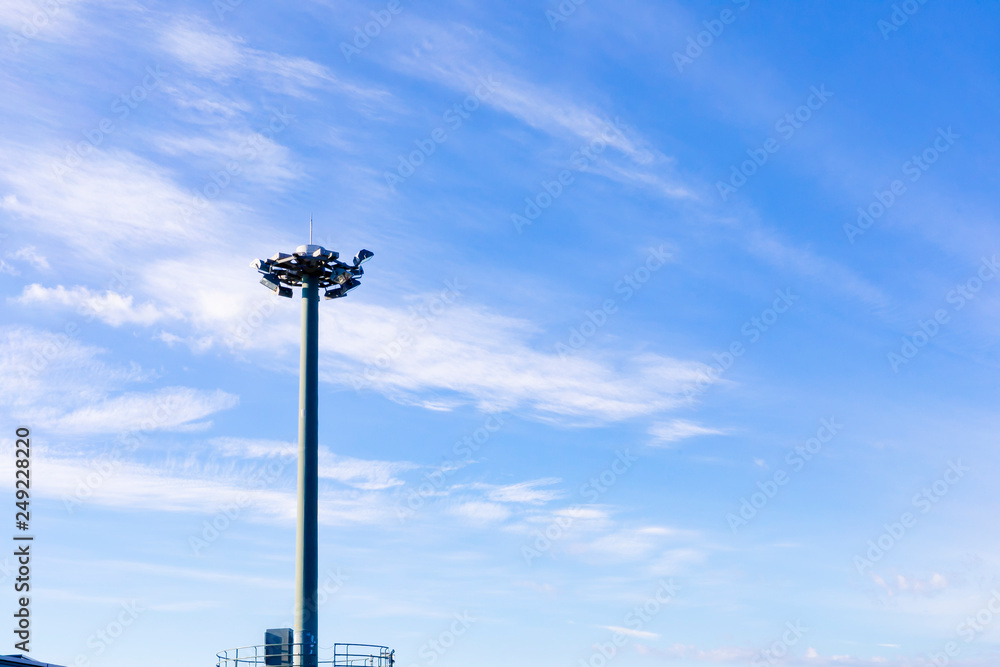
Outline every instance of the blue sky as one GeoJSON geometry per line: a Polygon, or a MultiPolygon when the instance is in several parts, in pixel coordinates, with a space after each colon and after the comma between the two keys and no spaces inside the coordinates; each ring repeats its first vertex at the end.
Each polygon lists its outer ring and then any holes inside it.
{"type": "MultiPolygon", "coordinates": [[[[262,289],[249,261],[304,244],[311,213],[317,242],[349,257],[363,246],[376,252],[360,291],[321,306],[321,647],[347,641],[391,645],[402,665],[866,665],[997,664],[1000,579],[995,518],[1000,230],[995,215],[1000,11],[996,2],[719,2],[363,3],[316,0],[293,3],[12,0],[0,7],[0,156],[0,400],[4,482],[12,489],[15,426],[33,431],[33,651],[36,659],[73,666],[212,664],[218,650],[261,642],[264,629],[291,625],[299,305],[262,289]]],[[[6,609],[13,612],[11,557],[2,562],[6,609]]]]}

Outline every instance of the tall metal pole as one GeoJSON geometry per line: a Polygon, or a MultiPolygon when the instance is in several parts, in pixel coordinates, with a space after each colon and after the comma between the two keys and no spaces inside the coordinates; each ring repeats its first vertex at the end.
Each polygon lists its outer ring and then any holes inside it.
{"type": "Polygon", "coordinates": [[[302,342],[300,364],[298,482],[296,594],[295,609],[295,642],[300,644],[301,657],[298,664],[304,667],[316,667],[318,659],[318,622],[317,603],[318,581],[318,277],[307,273],[302,278],[302,342]]]}
{"type": "Polygon", "coordinates": [[[301,286],[302,298],[298,454],[298,479],[294,643],[298,648],[295,666],[300,667],[316,667],[318,663],[318,363],[318,312],[319,290],[323,289],[325,299],[340,299],[361,285],[358,279],[365,273],[361,265],[375,256],[370,250],[361,249],[350,264],[339,261],[339,253],[311,243],[312,221],[310,215],[310,244],[299,246],[293,254],[279,253],[267,259],[257,259],[251,265],[262,274],[261,283],[281,297],[293,297],[293,288],[301,286]]]}

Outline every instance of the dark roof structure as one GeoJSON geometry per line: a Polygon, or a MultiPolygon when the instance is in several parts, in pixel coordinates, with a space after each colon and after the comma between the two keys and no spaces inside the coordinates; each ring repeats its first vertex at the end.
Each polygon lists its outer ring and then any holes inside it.
{"type": "Polygon", "coordinates": [[[22,654],[0,656],[0,667],[62,667],[49,663],[44,663],[33,659],[22,654]]]}

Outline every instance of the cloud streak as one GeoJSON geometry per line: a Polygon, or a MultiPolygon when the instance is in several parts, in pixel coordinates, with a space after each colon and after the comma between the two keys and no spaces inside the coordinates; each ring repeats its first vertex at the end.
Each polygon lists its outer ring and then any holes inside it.
{"type": "Polygon", "coordinates": [[[650,443],[655,446],[668,446],[685,439],[705,435],[722,435],[727,431],[703,426],[686,420],[676,419],[668,422],[657,422],[650,427],[648,432],[652,439],[650,443]]]}
{"type": "Polygon", "coordinates": [[[51,428],[58,432],[86,435],[140,431],[191,429],[208,427],[209,423],[199,421],[217,412],[235,407],[239,402],[238,397],[219,390],[213,391],[204,391],[181,387],[167,387],[154,392],[125,394],[77,409],[52,421],[51,428]]]}
{"type": "Polygon", "coordinates": [[[60,306],[75,309],[86,314],[92,314],[97,318],[113,327],[118,327],[126,323],[150,326],[163,318],[167,315],[150,303],[135,305],[133,295],[124,295],[108,290],[101,293],[82,286],[75,286],[69,289],[59,285],[54,288],[47,288],[35,283],[26,287],[17,301],[23,305],[60,306]]]}
{"type": "Polygon", "coordinates": [[[252,76],[267,90],[300,98],[310,98],[316,89],[329,88],[362,100],[371,101],[389,98],[385,91],[353,85],[341,81],[325,66],[306,58],[282,55],[249,47],[242,38],[225,35],[206,21],[193,17],[184,17],[173,22],[160,33],[160,47],[194,72],[217,82],[225,82],[234,78],[252,76]]]}

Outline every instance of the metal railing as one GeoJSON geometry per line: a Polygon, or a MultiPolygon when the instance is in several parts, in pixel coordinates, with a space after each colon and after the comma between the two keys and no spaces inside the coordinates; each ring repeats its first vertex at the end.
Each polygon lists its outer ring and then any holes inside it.
{"type": "Polygon", "coordinates": [[[394,667],[394,651],[384,646],[361,644],[349,644],[339,643],[334,645],[334,655],[333,664],[337,666],[394,667]]]}
{"type": "Polygon", "coordinates": [[[333,659],[319,659],[314,655],[304,655],[302,651],[303,643],[294,644],[276,644],[249,646],[230,649],[217,653],[217,667],[254,667],[258,666],[277,667],[292,667],[303,664],[303,657],[311,664],[321,667],[394,667],[394,650],[377,645],[340,643],[334,644],[333,659]]]}

